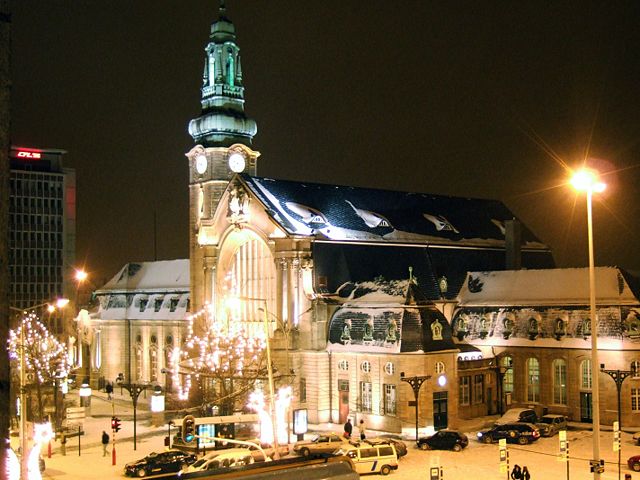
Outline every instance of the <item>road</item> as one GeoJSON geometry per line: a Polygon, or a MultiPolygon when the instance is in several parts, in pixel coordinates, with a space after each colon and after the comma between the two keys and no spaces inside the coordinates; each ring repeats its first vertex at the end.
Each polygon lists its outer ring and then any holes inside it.
{"type": "MultiPolygon", "coordinates": [[[[493,479],[507,479],[507,474],[499,472],[499,448],[497,444],[487,445],[475,441],[475,432],[469,432],[470,446],[460,453],[445,451],[422,451],[413,447],[413,443],[408,440],[409,454],[400,460],[399,469],[390,475],[397,480],[429,480],[430,466],[442,466],[444,480],[493,479]]],[[[54,450],[52,458],[46,458],[47,468],[44,477],[57,480],[125,478],[121,475],[124,463],[140,458],[150,452],[164,450],[163,437],[164,429],[158,429],[158,435],[139,439],[137,451],[133,451],[132,441],[117,444],[117,466],[111,466],[111,456],[102,457],[101,447],[94,442],[83,448],[79,457],[77,447],[69,446],[64,457],[54,450]]],[[[559,442],[557,437],[543,438],[529,446],[508,445],[510,465],[528,465],[532,480],[545,479],[566,479],[566,463],[557,461],[559,442]]],[[[570,480],[591,479],[588,460],[591,456],[591,431],[580,430],[567,432],[570,449],[570,480]]],[[[603,432],[601,438],[601,452],[607,463],[602,480],[618,480],[617,455],[612,450],[612,432],[603,432]]],[[[633,478],[640,480],[640,473],[631,472],[626,465],[626,460],[630,455],[640,454],[640,447],[634,445],[630,434],[623,434],[621,478],[624,479],[625,473],[631,473],[633,478]]]]}

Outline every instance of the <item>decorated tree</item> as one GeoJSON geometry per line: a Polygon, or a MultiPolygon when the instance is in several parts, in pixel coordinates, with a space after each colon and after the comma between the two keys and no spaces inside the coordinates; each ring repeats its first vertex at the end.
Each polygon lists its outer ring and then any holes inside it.
{"type": "Polygon", "coordinates": [[[173,382],[181,399],[194,398],[199,397],[204,407],[217,407],[219,415],[228,415],[246,406],[249,395],[254,389],[257,381],[266,378],[265,337],[259,330],[247,328],[240,322],[230,322],[228,318],[214,320],[211,312],[208,307],[191,317],[188,336],[183,350],[175,355],[173,361],[173,382]],[[191,389],[194,383],[199,389],[196,396],[191,389]],[[200,327],[199,333],[194,333],[194,322],[200,327]]]}
{"type": "MultiPolygon", "coordinates": [[[[37,402],[37,409],[33,412],[34,420],[39,421],[44,420],[45,393],[55,387],[57,379],[65,378],[69,372],[68,352],[64,344],[58,341],[47,329],[34,312],[25,313],[18,328],[10,331],[9,336],[8,347],[11,364],[14,372],[20,372],[21,367],[20,363],[23,349],[24,356],[26,379],[25,388],[32,393],[35,389],[37,402]]],[[[55,390],[53,400],[56,401],[55,390]]]]}

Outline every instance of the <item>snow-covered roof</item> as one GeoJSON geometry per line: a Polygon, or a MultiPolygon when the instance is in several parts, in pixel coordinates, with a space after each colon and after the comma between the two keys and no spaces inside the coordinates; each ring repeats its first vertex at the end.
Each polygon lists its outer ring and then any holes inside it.
{"type": "MultiPolygon", "coordinates": [[[[290,235],[303,235],[336,241],[363,241],[386,244],[401,243],[420,245],[431,244],[505,248],[505,222],[516,217],[502,202],[496,200],[476,199],[345,186],[288,181],[256,177],[243,174],[238,177],[266,207],[273,219],[290,235]]],[[[523,226],[522,231],[523,249],[549,250],[533,233],[523,226]]]]}
{"type": "Polygon", "coordinates": [[[189,291],[190,285],[190,277],[189,258],[172,260],[148,262],[128,263],[110,280],[95,292],[97,295],[116,292],[155,292],[160,291],[164,292],[172,290],[179,291],[189,291]]]}
{"type": "MultiPolygon", "coordinates": [[[[475,272],[469,272],[459,294],[459,305],[464,307],[485,306],[569,306],[589,304],[589,268],[573,268],[571,269],[557,269],[475,272]]],[[[636,305],[640,303],[632,291],[620,269],[613,267],[595,267],[595,282],[596,302],[601,305],[636,305]]]]}

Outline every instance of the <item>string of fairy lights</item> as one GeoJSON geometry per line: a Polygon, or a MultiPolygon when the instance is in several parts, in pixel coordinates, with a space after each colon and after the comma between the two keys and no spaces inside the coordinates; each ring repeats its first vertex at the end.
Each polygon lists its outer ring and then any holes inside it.
{"type": "Polygon", "coordinates": [[[207,304],[199,311],[188,317],[187,335],[183,349],[177,348],[172,356],[172,380],[181,401],[187,399],[194,380],[198,380],[202,377],[245,377],[249,371],[255,373],[260,369],[264,351],[266,347],[266,339],[264,334],[249,334],[243,327],[241,322],[230,321],[223,315],[216,319],[213,305],[207,304]],[[203,326],[202,333],[198,334],[194,329],[194,324],[203,326]]]}
{"type": "Polygon", "coordinates": [[[71,368],[65,345],[56,339],[39,319],[35,312],[29,312],[23,316],[21,323],[17,328],[9,331],[8,347],[10,359],[20,362],[20,349],[24,348],[25,368],[27,372],[32,373],[40,384],[52,381],[55,377],[62,378],[67,377],[71,368]],[[24,345],[21,344],[22,329],[24,329],[24,345]]]}

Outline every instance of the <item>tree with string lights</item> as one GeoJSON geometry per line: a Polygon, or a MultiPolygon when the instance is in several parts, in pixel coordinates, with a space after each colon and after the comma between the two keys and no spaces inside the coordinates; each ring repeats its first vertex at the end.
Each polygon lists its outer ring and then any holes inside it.
{"type": "MultiPolygon", "coordinates": [[[[36,390],[37,410],[34,414],[34,419],[39,422],[44,420],[44,393],[56,385],[58,380],[67,376],[69,372],[68,352],[66,346],[55,338],[47,329],[34,312],[24,314],[19,326],[9,332],[8,348],[11,366],[14,372],[20,372],[21,349],[24,349],[25,370],[27,378],[27,384],[23,386],[31,391],[36,390]],[[24,345],[21,341],[21,336],[24,328],[24,345]]],[[[54,402],[57,397],[54,391],[54,402]]]]}
{"type": "Polygon", "coordinates": [[[252,334],[237,324],[230,326],[229,322],[213,320],[209,307],[191,317],[188,335],[183,348],[174,358],[173,373],[173,382],[180,399],[197,398],[202,402],[203,407],[216,406],[220,415],[229,415],[246,406],[250,394],[254,389],[257,382],[266,377],[265,336],[257,334],[252,334]],[[199,334],[194,333],[193,322],[203,325],[199,334]],[[197,394],[191,390],[192,384],[196,384],[198,388],[197,394]]]}

